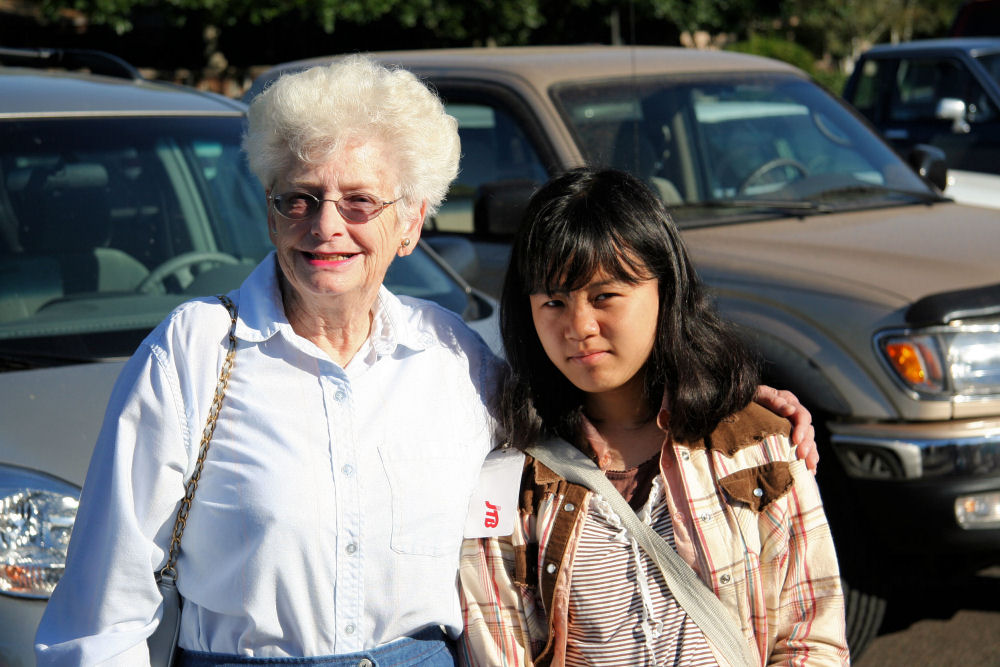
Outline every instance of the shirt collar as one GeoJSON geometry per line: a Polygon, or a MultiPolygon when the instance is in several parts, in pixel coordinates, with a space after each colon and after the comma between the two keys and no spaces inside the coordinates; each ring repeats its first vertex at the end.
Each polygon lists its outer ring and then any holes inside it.
{"type": "MultiPolygon", "coordinates": [[[[285,315],[278,277],[279,269],[276,258],[276,254],[273,250],[250,274],[238,290],[239,318],[236,329],[237,338],[250,342],[260,343],[282,331],[291,336],[295,335],[285,315]]],[[[416,311],[406,306],[383,285],[379,290],[373,309],[372,329],[368,340],[377,355],[381,357],[394,354],[399,345],[416,352],[428,349],[435,341],[429,332],[421,330],[414,316],[416,311]]]]}
{"type": "Polygon", "coordinates": [[[394,355],[399,345],[415,352],[426,350],[434,343],[435,339],[429,332],[420,328],[415,318],[417,311],[409,308],[383,285],[380,288],[374,309],[372,330],[370,338],[375,352],[380,356],[394,355]]]}
{"type": "Polygon", "coordinates": [[[239,288],[237,301],[239,310],[239,315],[235,334],[239,339],[255,343],[259,343],[269,339],[285,327],[290,330],[290,325],[284,312],[277,274],[279,270],[276,258],[276,254],[273,250],[252,272],[239,288]]]}

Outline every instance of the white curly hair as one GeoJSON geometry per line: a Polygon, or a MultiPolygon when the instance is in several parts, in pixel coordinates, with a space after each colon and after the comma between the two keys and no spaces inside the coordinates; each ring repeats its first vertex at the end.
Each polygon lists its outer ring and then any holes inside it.
{"type": "Polygon", "coordinates": [[[289,170],[296,162],[321,163],[331,159],[338,150],[351,143],[376,141],[386,150],[400,189],[393,196],[402,198],[406,207],[412,211],[426,201],[428,218],[436,212],[458,172],[460,145],[456,119],[447,114],[439,97],[412,73],[404,69],[387,67],[364,55],[351,55],[324,65],[281,76],[251,102],[243,145],[251,169],[266,189],[270,188],[281,174],[289,170]]]}

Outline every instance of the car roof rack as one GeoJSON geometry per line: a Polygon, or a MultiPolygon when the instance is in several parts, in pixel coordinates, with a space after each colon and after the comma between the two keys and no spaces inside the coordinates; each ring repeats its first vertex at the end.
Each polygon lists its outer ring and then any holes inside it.
{"type": "Polygon", "coordinates": [[[81,69],[88,69],[91,73],[134,80],[143,80],[143,76],[135,67],[117,56],[103,51],[91,49],[67,49],[53,48],[27,49],[0,47],[0,64],[33,67],[44,67],[74,70],[81,69]]]}

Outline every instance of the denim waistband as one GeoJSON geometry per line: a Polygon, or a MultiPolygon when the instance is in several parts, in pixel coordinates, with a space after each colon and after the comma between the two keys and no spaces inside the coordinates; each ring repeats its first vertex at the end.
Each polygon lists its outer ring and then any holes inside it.
{"type": "Polygon", "coordinates": [[[431,628],[377,648],[349,654],[330,656],[273,658],[248,657],[180,649],[177,667],[235,667],[243,665],[302,665],[316,667],[454,667],[456,663],[453,644],[439,628],[431,628]]]}

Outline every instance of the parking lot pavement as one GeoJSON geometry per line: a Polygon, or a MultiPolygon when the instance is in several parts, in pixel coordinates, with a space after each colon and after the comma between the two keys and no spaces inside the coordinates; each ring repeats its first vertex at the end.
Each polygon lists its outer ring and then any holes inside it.
{"type": "Polygon", "coordinates": [[[895,602],[890,608],[881,633],[861,657],[852,663],[857,667],[1000,666],[1000,565],[971,576],[950,581],[934,580],[914,583],[912,597],[895,602]]]}

